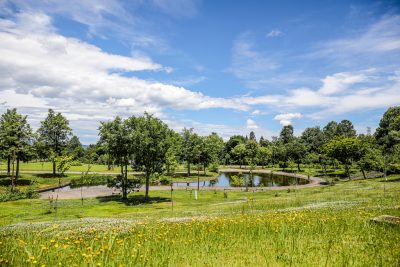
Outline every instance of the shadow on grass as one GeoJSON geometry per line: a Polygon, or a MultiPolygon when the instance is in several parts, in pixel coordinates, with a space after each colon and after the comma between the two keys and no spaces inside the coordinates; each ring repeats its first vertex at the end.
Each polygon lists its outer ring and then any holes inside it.
{"type": "Polygon", "coordinates": [[[128,196],[128,199],[124,200],[125,199],[122,199],[121,195],[114,195],[110,196],[106,196],[98,197],[95,198],[101,202],[106,202],[113,201],[123,203],[128,206],[133,206],[143,204],[153,204],[165,202],[170,202],[171,200],[170,198],[158,197],[150,197],[147,199],[145,199],[144,195],[140,195],[128,196]]]}
{"type": "Polygon", "coordinates": [[[40,178],[60,178],[67,177],[66,175],[58,174],[53,175],[52,173],[40,173],[36,174],[32,174],[32,176],[40,178]]]}
{"type": "MultiPolygon", "coordinates": [[[[33,184],[33,182],[32,181],[28,179],[18,178],[19,179],[15,179],[15,185],[20,186],[24,186],[33,184]]],[[[0,177],[0,186],[11,186],[12,184],[11,178],[9,177],[0,177]]]]}
{"type": "MultiPolygon", "coordinates": [[[[400,178],[395,178],[397,179],[388,179],[386,182],[400,182],[400,178]]],[[[379,181],[381,182],[385,182],[386,181],[384,180],[379,181]]]]}

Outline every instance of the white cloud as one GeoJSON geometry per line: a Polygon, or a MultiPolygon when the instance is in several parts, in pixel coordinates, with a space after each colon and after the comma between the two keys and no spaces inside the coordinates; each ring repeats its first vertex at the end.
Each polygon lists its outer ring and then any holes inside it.
{"type": "Polygon", "coordinates": [[[324,95],[330,95],[332,94],[341,92],[347,89],[352,85],[358,83],[367,81],[368,76],[367,78],[366,74],[361,72],[362,73],[337,73],[333,75],[325,77],[322,81],[323,85],[318,92],[324,95]]]}
{"type": "Polygon", "coordinates": [[[251,115],[260,115],[261,113],[261,111],[257,109],[255,110],[252,112],[251,111],[251,115]]]}
{"type": "Polygon", "coordinates": [[[286,126],[291,124],[293,119],[298,119],[302,117],[303,116],[299,113],[285,113],[283,114],[275,115],[274,120],[278,120],[282,126],[283,125],[286,126]]]}
{"type": "Polygon", "coordinates": [[[247,129],[255,129],[259,128],[259,127],[254,120],[250,119],[247,119],[246,124],[247,125],[247,129]]]}
{"type": "Polygon", "coordinates": [[[384,53],[392,52],[400,49],[400,15],[386,15],[375,23],[367,27],[365,31],[360,34],[352,34],[351,37],[340,39],[330,41],[320,44],[315,52],[311,53],[312,56],[322,57],[347,58],[350,60],[357,60],[357,56],[366,54],[370,57],[374,55],[381,55],[384,53]]]}
{"type": "Polygon", "coordinates": [[[265,36],[268,38],[277,37],[283,35],[283,32],[279,31],[281,30],[275,29],[273,30],[272,30],[265,36]]]}

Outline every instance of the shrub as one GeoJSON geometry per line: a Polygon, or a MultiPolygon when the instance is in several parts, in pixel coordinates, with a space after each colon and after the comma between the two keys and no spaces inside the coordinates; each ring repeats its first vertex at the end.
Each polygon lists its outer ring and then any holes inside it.
{"type": "Polygon", "coordinates": [[[240,175],[234,175],[230,177],[231,181],[230,180],[230,185],[234,187],[239,187],[244,186],[244,178],[240,175]]]}
{"type": "Polygon", "coordinates": [[[209,165],[208,169],[211,173],[212,172],[218,173],[219,169],[219,164],[217,163],[213,163],[209,165]]]}
{"type": "Polygon", "coordinates": [[[387,173],[388,174],[400,174],[400,164],[388,164],[387,173]]]}
{"type": "Polygon", "coordinates": [[[112,176],[102,175],[83,175],[79,178],[76,178],[72,179],[70,183],[70,187],[73,188],[84,186],[90,186],[103,185],[107,185],[110,178],[114,178],[112,176]]]}
{"type": "Polygon", "coordinates": [[[20,188],[13,188],[10,186],[9,185],[6,192],[0,194],[0,202],[13,201],[13,200],[26,199],[38,198],[39,195],[35,189],[36,189],[35,186],[30,186],[25,190],[24,191],[19,189],[20,188]]]}
{"type": "Polygon", "coordinates": [[[77,160],[73,161],[70,163],[70,166],[82,166],[83,164],[79,161],[75,161],[77,160]]]}

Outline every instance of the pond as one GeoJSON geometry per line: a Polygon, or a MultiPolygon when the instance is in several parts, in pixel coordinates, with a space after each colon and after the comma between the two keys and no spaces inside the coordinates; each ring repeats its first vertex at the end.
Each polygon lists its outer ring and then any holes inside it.
{"type": "MultiPolygon", "coordinates": [[[[253,174],[253,179],[250,179],[250,174],[242,174],[243,179],[239,180],[240,181],[240,185],[237,184],[238,179],[234,179],[238,176],[238,173],[228,172],[230,173],[220,173],[218,177],[212,180],[206,181],[200,181],[200,187],[216,187],[245,186],[245,181],[248,181],[248,187],[274,187],[296,185],[303,185],[308,183],[308,180],[279,174],[262,173],[253,174]]],[[[197,181],[195,182],[176,182],[172,185],[179,187],[194,187],[198,185],[197,181]]]]}

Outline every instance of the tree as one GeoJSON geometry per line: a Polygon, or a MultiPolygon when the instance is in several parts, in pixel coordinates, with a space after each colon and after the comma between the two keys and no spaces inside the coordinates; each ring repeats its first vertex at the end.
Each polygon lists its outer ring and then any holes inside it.
{"type": "Polygon", "coordinates": [[[297,165],[298,170],[300,173],[300,164],[305,157],[307,152],[306,146],[299,140],[296,138],[295,137],[292,141],[286,144],[286,148],[288,155],[289,158],[294,161],[297,165]]]}
{"type": "Polygon", "coordinates": [[[191,163],[199,159],[200,153],[200,140],[199,136],[195,133],[193,132],[193,128],[188,129],[184,128],[181,134],[182,136],[182,145],[181,158],[185,161],[187,162],[187,176],[190,176],[190,167],[191,163]]]}
{"type": "Polygon", "coordinates": [[[294,135],[293,136],[294,130],[292,125],[287,125],[283,127],[280,133],[280,137],[278,138],[284,143],[282,144],[286,144],[288,143],[293,139],[294,135]]]}
{"type": "Polygon", "coordinates": [[[243,144],[239,144],[232,149],[231,153],[232,157],[233,157],[239,162],[240,166],[241,169],[243,164],[244,164],[244,160],[246,155],[246,145],[242,143],[243,144]]]}
{"type": "Polygon", "coordinates": [[[71,129],[68,121],[61,113],[56,113],[51,109],[48,110],[48,115],[45,120],[41,122],[41,126],[38,131],[39,136],[39,140],[44,143],[45,147],[55,156],[52,157],[53,167],[53,175],[57,174],[56,173],[56,157],[62,155],[62,151],[68,144],[68,138],[71,133],[71,129]]]}
{"type": "Polygon", "coordinates": [[[268,140],[263,138],[265,137],[261,136],[259,141],[259,145],[262,147],[267,147],[271,145],[271,142],[268,140]]]}
{"type": "Polygon", "coordinates": [[[379,127],[376,129],[375,136],[378,144],[382,146],[384,153],[389,154],[393,153],[393,148],[400,143],[400,105],[395,107],[390,107],[383,115],[382,119],[380,120],[379,127]]]}
{"type": "Polygon", "coordinates": [[[354,138],[340,137],[336,137],[324,146],[324,151],[328,156],[338,160],[340,162],[345,166],[345,172],[348,178],[350,178],[350,167],[353,161],[359,160],[362,156],[363,151],[360,140],[354,138]]]}
{"type": "Polygon", "coordinates": [[[23,116],[17,113],[17,111],[14,107],[14,109],[9,109],[1,116],[0,121],[0,150],[4,155],[7,159],[7,172],[10,176],[10,166],[16,159],[16,178],[20,177],[19,176],[19,164],[20,160],[26,159],[30,154],[30,148],[32,141],[32,132],[30,126],[27,121],[27,116],[23,116]]]}
{"type": "Polygon", "coordinates": [[[68,154],[72,156],[74,161],[75,160],[82,158],[85,154],[85,150],[82,145],[78,137],[74,135],[69,141],[67,147],[68,154]]]}
{"type": "Polygon", "coordinates": [[[321,130],[320,127],[317,126],[315,127],[306,128],[303,132],[301,136],[301,140],[305,145],[309,153],[314,153],[318,154],[322,152],[321,151],[322,147],[325,142],[325,138],[324,134],[321,130]]]}
{"type": "Polygon", "coordinates": [[[337,136],[338,130],[338,123],[334,121],[330,121],[323,129],[323,132],[327,141],[329,141],[333,139],[333,138],[337,136]]]}
{"type": "Polygon", "coordinates": [[[337,135],[340,136],[351,138],[355,138],[356,136],[356,132],[353,125],[351,121],[347,120],[342,120],[337,126],[337,135]]]}
{"type": "Polygon", "coordinates": [[[260,146],[258,150],[258,160],[260,164],[261,164],[263,168],[271,161],[272,157],[272,149],[270,147],[266,147],[260,146]]]}
{"type": "Polygon", "coordinates": [[[252,130],[249,135],[249,140],[256,141],[256,137],[254,132],[252,130]]]}
{"type": "Polygon", "coordinates": [[[166,124],[159,119],[152,116],[145,112],[144,116],[140,117],[135,120],[135,127],[133,151],[136,165],[140,166],[140,170],[144,171],[146,180],[146,185],[145,198],[149,198],[149,193],[150,177],[156,173],[162,173],[166,160],[166,155],[171,143],[167,141],[171,137],[172,133],[166,124]]]}
{"type": "Polygon", "coordinates": [[[206,166],[211,163],[217,163],[219,164],[222,159],[224,150],[224,142],[222,138],[215,133],[212,133],[204,138],[204,147],[200,150],[202,150],[202,156],[201,156],[203,164],[204,169],[204,171],[206,166]]]}
{"type": "Polygon", "coordinates": [[[113,121],[105,122],[101,122],[99,129],[100,141],[107,149],[111,156],[121,168],[121,177],[116,179],[119,179],[121,184],[120,186],[122,189],[123,199],[127,199],[128,190],[129,186],[127,175],[127,167],[131,158],[132,146],[132,131],[134,131],[134,124],[135,118],[131,116],[129,123],[129,129],[128,127],[128,123],[125,123],[120,117],[116,117],[113,121]]]}
{"type": "Polygon", "coordinates": [[[226,154],[230,155],[232,150],[239,144],[244,144],[245,142],[245,138],[243,136],[239,135],[233,135],[235,136],[231,136],[227,142],[225,144],[225,154],[226,154]]]}

